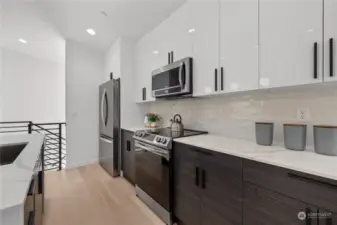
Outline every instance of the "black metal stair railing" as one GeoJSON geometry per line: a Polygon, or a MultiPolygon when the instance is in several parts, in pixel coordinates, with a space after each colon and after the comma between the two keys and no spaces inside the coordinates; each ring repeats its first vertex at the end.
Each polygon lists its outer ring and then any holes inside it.
{"type": "Polygon", "coordinates": [[[0,136],[5,134],[10,135],[17,134],[38,133],[42,133],[46,136],[44,154],[44,159],[45,171],[54,170],[61,170],[65,168],[66,164],[66,142],[65,123],[34,123],[30,121],[14,121],[10,122],[0,122],[0,136]]]}
{"type": "Polygon", "coordinates": [[[66,164],[66,144],[65,123],[41,123],[37,124],[33,122],[30,127],[31,133],[42,133],[46,135],[44,155],[45,171],[52,170],[61,170],[65,168],[66,164]]]}

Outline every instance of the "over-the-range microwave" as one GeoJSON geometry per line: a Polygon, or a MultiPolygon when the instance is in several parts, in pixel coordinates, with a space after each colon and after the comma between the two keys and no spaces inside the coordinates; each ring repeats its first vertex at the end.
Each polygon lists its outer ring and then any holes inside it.
{"type": "Polygon", "coordinates": [[[193,92],[192,83],[193,85],[193,59],[189,57],[172,63],[156,70],[152,71],[152,96],[155,98],[166,98],[180,96],[191,96],[193,92]]]}

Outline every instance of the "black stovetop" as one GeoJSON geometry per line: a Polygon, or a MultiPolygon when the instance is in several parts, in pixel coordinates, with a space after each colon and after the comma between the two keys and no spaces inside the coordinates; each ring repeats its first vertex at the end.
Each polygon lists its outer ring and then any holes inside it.
{"type": "Polygon", "coordinates": [[[146,130],[146,133],[150,133],[155,135],[159,135],[164,137],[175,138],[187,137],[197,135],[206,134],[209,132],[201,131],[186,129],[182,130],[181,132],[173,131],[169,128],[158,128],[160,129],[150,130],[146,130]]]}

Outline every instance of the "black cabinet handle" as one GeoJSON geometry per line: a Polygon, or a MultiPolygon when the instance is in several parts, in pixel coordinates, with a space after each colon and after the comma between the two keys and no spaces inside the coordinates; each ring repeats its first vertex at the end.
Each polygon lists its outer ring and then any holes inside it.
{"type": "Polygon", "coordinates": [[[142,100],[145,101],[146,99],[146,90],[145,86],[142,90],[142,100]]]}
{"type": "Polygon", "coordinates": [[[31,211],[29,214],[28,223],[28,225],[35,225],[35,211],[31,211]]]}
{"type": "Polygon", "coordinates": [[[215,89],[214,87],[215,91],[218,91],[218,69],[215,69],[214,73],[215,79],[215,89]]]}
{"type": "Polygon", "coordinates": [[[309,212],[311,212],[309,208],[306,208],[306,212],[305,210],[306,215],[305,222],[306,220],[306,225],[311,225],[311,217],[310,219],[308,215],[311,213],[309,212]]]}
{"type": "Polygon", "coordinates": [[[195,185],[198,186],[199,186],[199,169],[200,171],[199,167],[196,167],[195,170],[195,177],[196,175],[195,180],[195,185]]]}
{"type": "Polygon", "coordinates": [[[302,176],[294,173],[293,172],[289,172],[288,175],[288,177],[304,181],[314,183],[320,185],[329,186],[327,187],[337,188],[337,185],[323,181],[317,180],[307,177],[302,176]]]}
{"type": "Polygon", "coordinates": [[[316,41],[314,44],[314,79],[317,79],[318,77],[318,44],[316,41]]]}
{"type": "Polygon", "coordinates": [[[128,151],[131,151],[131,144],[130,140],[127,140],[127,145],[126,148],[127,146],[126,150],[128,151]]]}
{"type": "Polygon", "coordinates": [[[34,191],[35,185],[35,178],[33,177],[31,181],[27,195],[30,196],[32,196],[34,191]]]}
{"type": "Polygon", "coordinates": [[[172,53],[168,52],[168,64],[172,63],[171,62],[171,54],[172,53]]]}
{"type": "Polygon", "coordinates": [[[334,39],[332,38],[330,38],[329,43],[329,47],[330,63],[329,61],[330,65],[330,77],[333,77],[334,75],[334,48],[333,50],[334,46],[334,39]]]}
{"type": "Polygon", "coordinates": [[[225,68],[221,67],[221,89],[223,92],[224,88],[224,69],[225,68]]]}
{"type": "Polygon", "coordinates": [[[202,184],[202,189],[205,189],[206,187],[206,172],[207,171],[203,170],[202,169],[201,176],[202,182],[201,180],[202,184]]]}
{"type": "Polygon", "coordinates": [[[174,53],[175,52],[171,51],[171,63],[175,62],[174,61],[174,53]]]}

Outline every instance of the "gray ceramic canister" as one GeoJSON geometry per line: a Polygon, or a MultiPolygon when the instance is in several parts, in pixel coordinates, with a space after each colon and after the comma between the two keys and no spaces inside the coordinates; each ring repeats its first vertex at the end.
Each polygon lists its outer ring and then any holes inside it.
{"type": "Polygon", "coordinates": [[[300,151],[304,151],[306,147],[307,133],[307,125],[301,124],[284,124],[283,128],[284,134],[284,147],[290,150],[300,151]]]}
{"type": "Polygon", "coordinates": [[[274,128],[274,124],[272,123],[260,122],[256,122],[255,125],[255,130],[256,140],[257,144],[265,146],[270,146],[273,144],[274,128]]]}
{"type": "Polygon", "coordinates": [[[314,126],[314,143],[315,151],[320,154],[331,156],[337,156],[337,126],[328,126],[316,125],[318,126],[314,126]]]}

